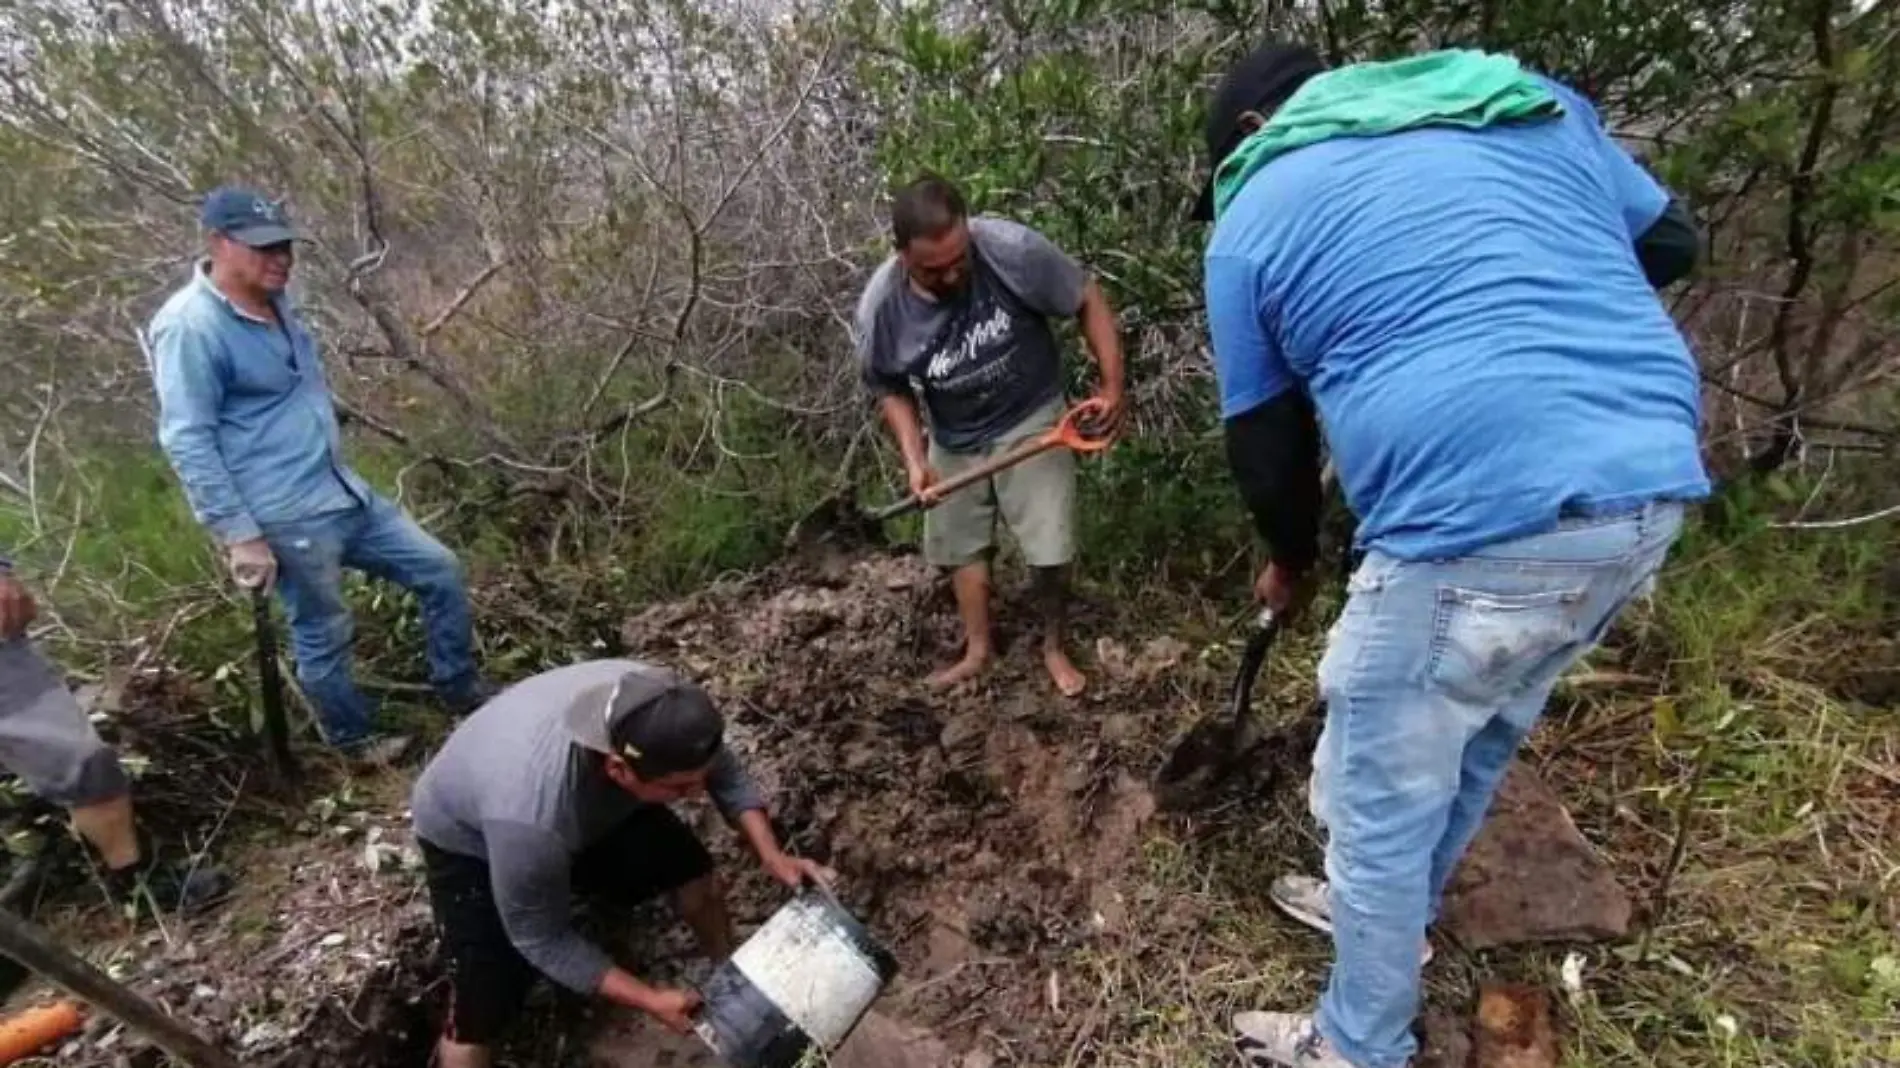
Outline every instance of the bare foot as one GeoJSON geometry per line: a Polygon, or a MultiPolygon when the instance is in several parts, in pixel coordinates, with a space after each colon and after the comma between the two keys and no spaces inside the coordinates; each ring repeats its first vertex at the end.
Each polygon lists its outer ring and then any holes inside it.
{"type": "Polygon", "coordinates": [[[988,650],[973,650],[967,651],[961,660],[930,675],[926,684],[937,689],[946,689],[978,676],[986,667],[989,660],[988,650]]]}
{"type": "Polygon", "coordinates": [[[1086,687],[1086,678],[1072,662],[1060,647],[1046,647],[1044,651],[1045,665],[1057,689],[1064,697],[1072,698],[1081,694],[1086,687]]]}

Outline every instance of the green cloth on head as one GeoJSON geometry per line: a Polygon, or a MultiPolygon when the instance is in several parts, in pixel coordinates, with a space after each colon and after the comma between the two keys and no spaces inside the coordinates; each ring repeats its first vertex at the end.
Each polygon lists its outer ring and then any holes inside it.
{"type": "Polygon", "coordinates": [[[1509,56],[1455,48],[1392,61],[1354,64],[1313,76],[1260,129],[1246,139],[1217,169],[1215,183],[1216,219],[1253,174],[1273,159],[1299,148],[1334,138],[1379,136],[1427,126],[1482,127],[1499,123],[1543,120],[1562,116],[1564,108],[1548,87],[1509,56]]]}

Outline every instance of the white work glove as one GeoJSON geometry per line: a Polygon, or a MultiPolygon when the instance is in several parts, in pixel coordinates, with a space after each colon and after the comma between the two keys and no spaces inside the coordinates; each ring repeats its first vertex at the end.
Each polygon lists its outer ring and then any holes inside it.
{"type": "Polygon", "coordinates": [[[231,544],[227,548],[229,568],[234,579],[242,588],[269,591],[274,584],[277,571],[277,563],[267,543],[261,537],[231,544]]]}

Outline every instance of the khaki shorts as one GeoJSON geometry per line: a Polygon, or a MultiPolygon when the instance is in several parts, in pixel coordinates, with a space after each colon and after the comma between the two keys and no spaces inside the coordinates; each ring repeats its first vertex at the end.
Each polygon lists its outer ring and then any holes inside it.
{"type": "MultiPolygon", "coordinates": [[[[1070,564],[1074,555],[1075,457],[1068,448],[1056,448],[958,491],[924,514],[924,555],[936,567],[955,568],[984,559],[996,546],[996,521],[999,511],[1030,567],[1055,567],[1070,564]]],[[[929,461],[940,477],[947,479],[1052,428],[1063,410],[1059,402],[1042,409],[992,442],[973,452],[950,452],[931,444],[929,461]]]]}
{"type": "Polygon", "coordinates": [[[33,792],[49,802],[65,807],[82,807],[117,799],[128,793],[130,784],[114,752],[106,747],[52,665],[23,638],[0,642],[0,767],[19,776],[33,792]]]}

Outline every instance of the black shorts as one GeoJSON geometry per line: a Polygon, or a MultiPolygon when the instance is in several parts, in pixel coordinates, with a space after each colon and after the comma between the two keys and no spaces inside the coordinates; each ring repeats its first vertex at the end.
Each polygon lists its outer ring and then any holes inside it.
{"type": "MultiPolygon", "coordinates": [[[[487,862],[441,849],[424,840],[420,842],[434,918],[450,977],[451,999],[444,1031],[453,1042],[491,1046],[518,1012],[537,976],[533,967],[515,950],[496,907],[487,862]]],[[[634,903],[665,894],[712,872],[712,858],[692,830],[664,805],[645,808],[575,858],[572,873],[573,890],[619,903],[634,903]]]]}

